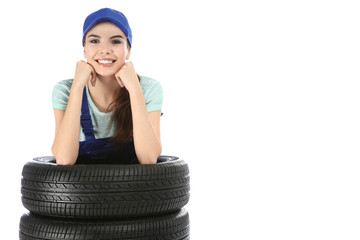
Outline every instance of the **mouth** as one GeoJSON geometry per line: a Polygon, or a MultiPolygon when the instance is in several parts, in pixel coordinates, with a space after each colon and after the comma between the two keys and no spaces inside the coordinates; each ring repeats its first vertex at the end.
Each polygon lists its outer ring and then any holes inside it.
{"type": "Polygon", "coordinates": [[[117,60],[109,59],[99,59],[95,61],[99,64],[99,65],[107,67],[111,67],[115,62],[117,60]]]}

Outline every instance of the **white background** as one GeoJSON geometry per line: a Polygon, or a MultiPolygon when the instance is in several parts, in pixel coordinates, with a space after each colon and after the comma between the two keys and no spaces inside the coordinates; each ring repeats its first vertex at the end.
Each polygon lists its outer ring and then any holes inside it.
{"type": "Polygon", "coordinates": [[[34,157],[49,155],[54,133],[54,120],[51,102],[52,88],[59,80],[73,78],[76,61],[83,59],[81,42],[83,21],[88,14],[102,7],[111,7],[126,13],[134,34],[131,60],[139,74],[155,78],[161,82],[164,90],[163,116],[161,122],[163,154],[179,156],[188,162],[191,173],[191,199],[187,206],[191,219],[191,239],[360,239],[360,214],[359,173],[360,116],[359,112],[360,8],[357,1],[336,0],[267,1],[263,0],[241,1],[119,1],[10,1],[0,3],[0,93],[1,177],[0,181],[1,235],[9,239],[17,239],[20,216],[26,211],[21,204],[20,183],[22,166],[34,157]]]}

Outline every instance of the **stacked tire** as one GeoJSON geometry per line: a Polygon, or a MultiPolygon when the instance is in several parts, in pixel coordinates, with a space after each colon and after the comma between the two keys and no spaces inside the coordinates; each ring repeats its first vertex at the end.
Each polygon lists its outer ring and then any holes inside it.
{"type": "Polygon", "coordinates": [[[190,239],[189,213],[183,208],[189,201],[190,187],[190,181],[188,165],[184,161],[172,156],[161,156],[155,165],[120,165],[82,164],[71,166],[57,166],[55,157],[41,157],[25,164],[23,168],[21,187],[23,205],[30,211],[22,216],[20,222],[20,239],[28,240],[43,239],[162,239],[172,240],[190,239]]]}

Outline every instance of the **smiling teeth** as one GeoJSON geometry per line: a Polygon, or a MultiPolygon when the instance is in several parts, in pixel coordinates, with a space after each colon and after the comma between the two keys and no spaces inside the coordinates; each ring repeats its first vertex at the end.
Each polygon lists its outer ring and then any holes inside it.
{"type": "Polygon", "coordinates": [[[98,60],[99,63],[104,64],[109,64],[113,63],[113,61],[105,60],[98,60]]]}

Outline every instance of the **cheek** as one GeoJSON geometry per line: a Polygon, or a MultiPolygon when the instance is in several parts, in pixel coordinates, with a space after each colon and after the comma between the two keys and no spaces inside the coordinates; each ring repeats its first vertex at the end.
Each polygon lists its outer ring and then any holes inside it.
{"type": "Polygon", "coordinates": [[[84,58],[87,59],[88,59],[88,57],[89,53],[87,49],[84,49],[84,58]]]}
{"type": "Polygon", "coordinates": [[[127,52],[124,46],[120,46],[122,47],[118,47],[113,50],[115,54],[116,55],[120,58],[125,59],[127,55],[127,52]]]}
{"type": "Polygon", "coordinates": [[[87,59],[92,59],[92,58],[96,52],[96,49],[89,47],[85,46],[84,51],[84,57],[87,59]]]}

